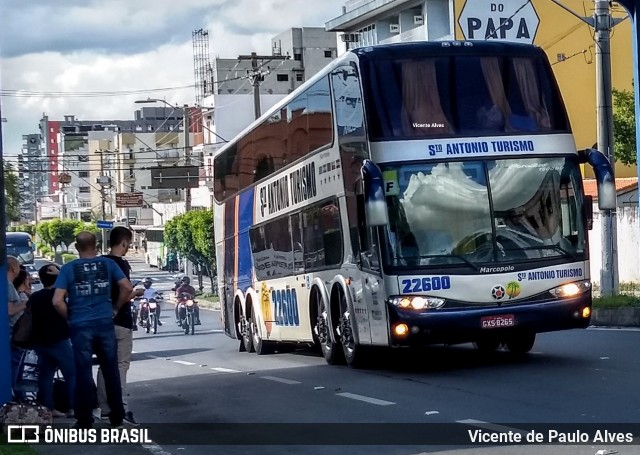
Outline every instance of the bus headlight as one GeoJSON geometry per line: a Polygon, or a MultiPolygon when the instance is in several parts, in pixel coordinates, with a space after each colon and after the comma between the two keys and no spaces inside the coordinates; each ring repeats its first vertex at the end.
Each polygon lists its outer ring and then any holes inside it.
{"type": "Polygon", "coordinates": [[[557,298],[569,298],[577,296],[586,292],[591,289],[591,282],[588,280],[583,280],[562,285],[552,289],[549,292],[557,298]]]}
{"type": "Polygon", "coordinates": [[[436,309],[441,307],[445,304],[445,299],[436,297],[422,296],[404,296],[400,297],[393,297],[388,300],[388,302],[395,306],[405,309],[421,310],[430,309],[436,309]]]}

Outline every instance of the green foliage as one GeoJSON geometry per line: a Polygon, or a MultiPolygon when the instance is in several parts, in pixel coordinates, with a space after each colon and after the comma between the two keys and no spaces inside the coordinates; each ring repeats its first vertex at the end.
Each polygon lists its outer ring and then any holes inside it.
{"type": "Polygon", "coordinates": [[[3,159],[4,173],[5,199],[5,223],[8,223],[20,220],[20,195],[18,187],[18,178],[13,168],[12,164],[4,160],[3,159]]]}
{"type": "Polygon", "coordinates": [[[55,251],[55,248],[63,243],[63,237],[64,233],[63,228],[63,221],[59,219],[55,219],[46,223],[46,228],[47,228],[50,241],[49,243],[52,247],[55,251]]]}
{"type": "Polygon", "coordinates": [[[210,210],[193,210],[175,217],[166,223],[164,227],[164,240],[165,244],[169,250],[174,251],[185,257],[190,261],[211,270],[215,270],[216,259],[215,258],[215,246],[213,234],[213,212],[210,210]]]}
{"type": "Polygon", "coordinates": [[[626,295],[614,295],[612,296],[593,298],[593,308],[611,308],[634,307],[640,307],[640,298],[634,296],[626,295]]]}
{"type": "Polygon", "coordinates": [[[36,232],[35,225],[31,224],[21,224],[14,226],[10,226],[7,231],[14,232],[25,232],[33,236],[36,232]]]}
{"type": "Polygon", "coordinates": [[[45,256],[49,253],[53,252],[52,251],[48,246],[45,245],[39,248],[39,249],[42,255],[45,256]]]}
{"type": "Polygon", "coordinates": [[[85,231],[90,232],[96,235],[100,241],[101,235],[101,230],[97,227],[95,222],[85,223],[81,222],[77,222],[77,224],[73,231],[74,236],[79,234],[81,232],[85,231]]]}
{"type": "Polygon", "coordinates": [[[41,222],[37,227],[36,231],[41,240],[50,247],[53,246],[52,240],[49,234],[49,223],[51,222],[41,222]]]}
{"type": "Polygon", "coordinates": [[[64,253],[61,256],[63,263],[65,264],[73,260],[78,259],[78,256],[74,254],[64,253]]]}
{"type": "Polygon", "coordinates": [[[614,109],[613,115],[615,146],[614,150],[616,161],[622,162],[626,165],[632,165],[636,164],[636,141],[635,112],[634,95],[633,91],[612,89],[614,109]]]}
{"type": "Polygon", "coordinates": [[[77,220],[63,220],[60,228],[61,234],[61,243],[65,244],[67,248],[75,241],[76,230],[84,224],[77,220]]]}

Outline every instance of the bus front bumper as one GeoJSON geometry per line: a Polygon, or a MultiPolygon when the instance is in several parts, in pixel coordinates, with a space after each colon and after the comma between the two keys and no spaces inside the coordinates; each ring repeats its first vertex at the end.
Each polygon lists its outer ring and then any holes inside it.
{"type": "Polygon", "coordinates": [[[449,344],[470,342],[486,336],[506,336],[515,332],[525,332],[536,333],[588,327],[590,320],[592,299],[590,291],[578,297],[569,299],[543,301],[531,303],[486,307],[474,309],[467,308],[442,309],[418,311],[400,308],[387,303],[391,333],[391,346],[423,345],[444,343],[449,344]],[[405,324],[404,330],[396,330],[397,326],[405,324]]]}

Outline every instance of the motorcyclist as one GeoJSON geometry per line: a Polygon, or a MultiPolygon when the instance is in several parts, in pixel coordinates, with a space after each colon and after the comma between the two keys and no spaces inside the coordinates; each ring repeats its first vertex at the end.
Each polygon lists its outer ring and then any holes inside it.
{"type": "Polygon", "coordinates": [[[148,277],[143,281],[144,291],[143,298],[148,301],[152,299],[156,300],[157,304],[156,309],[156,314],[159,327],[163,325],[160,318],[161,314],[161,306],[158,300],[159,294],[157,290],[152,287],[152,279],[148,277]]]}
{"type": "MultiPolygon", "coordinates": [[[[196,293],[195,289],[190,284],[190,279],[187,275],[181,278],[181,284],[176,290],[176,296],[177,300],[175,309],[176,323],[180,324],[180,320],[178,312],[179,308],[179,302],[181,294],[187,294],[195,298],[196,293]]],[[[195,300],[193,305],[195,320],[194,325],[201,325],[199,314],[199,308],[195,300]]]]}

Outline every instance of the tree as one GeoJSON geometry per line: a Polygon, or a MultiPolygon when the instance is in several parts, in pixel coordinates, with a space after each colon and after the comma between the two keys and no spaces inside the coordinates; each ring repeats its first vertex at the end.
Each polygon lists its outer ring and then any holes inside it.
{"type": "Polygon", "coordinates": [[[49,233],[49,226],[48,226],[50,222],[42,222],[37,226],[36,231],[41,240],[51,247],[54,248],[53,241],[49,233]]]}
{"type": "Polygon", "coordinates": [[[11,163],[3,160],[4,172],[5,200],[5,221],[7,224],[14,221],[19,221],[21,217],[20,214],[20,195],[18,187],[18,179],[11,163]]]}
{"type": "Polygon", "coordinates": [[[63,220],[60,227],[61,235],[61,241],[67,248],[67,252],[70,245],[75,241],[76,231],[79,227],[84,226],[82,222],[75,220],[63,220]]]}
{"type": "Polygon", "coordinates": [[[64,233],[63,228],[63,224],[62,220],[58,219],[54,219],[46,224],[51,246],[54,250],[63,243],[63,237],[64,233]]]}
{"type": "Polygon", "coordinates": [[[99,251],[102,247],[102,240],[101,229],[97,227],[96,222],[84,222],[78,221],[73,231],[74,240],[75,242],[75,236],[84,231],[93,233],[97,238],[97,244],[99,251]]]}
{"type": "Polygon", "coordinates": [[[614,149],[616,161],[621,162],[626,165],[632,165],[636,164],[636,141],[635,112],[634,93],[631,91],[613,89],[614,112],[613,115],[615,144],[614,149]]]}
{"type": "Polygon", "coordinates": [[[213,212],[210,210],[195,210],[175,217],[167,222],[164,227],[164,241],[167,248],[176,252],[198,266],[199,274],[199,282],[201,282],[203,270],[210,276],[212,289],[214,285],[213,278],[216,263],[215,254],[215,244],[213,236],[213,212]]]}

